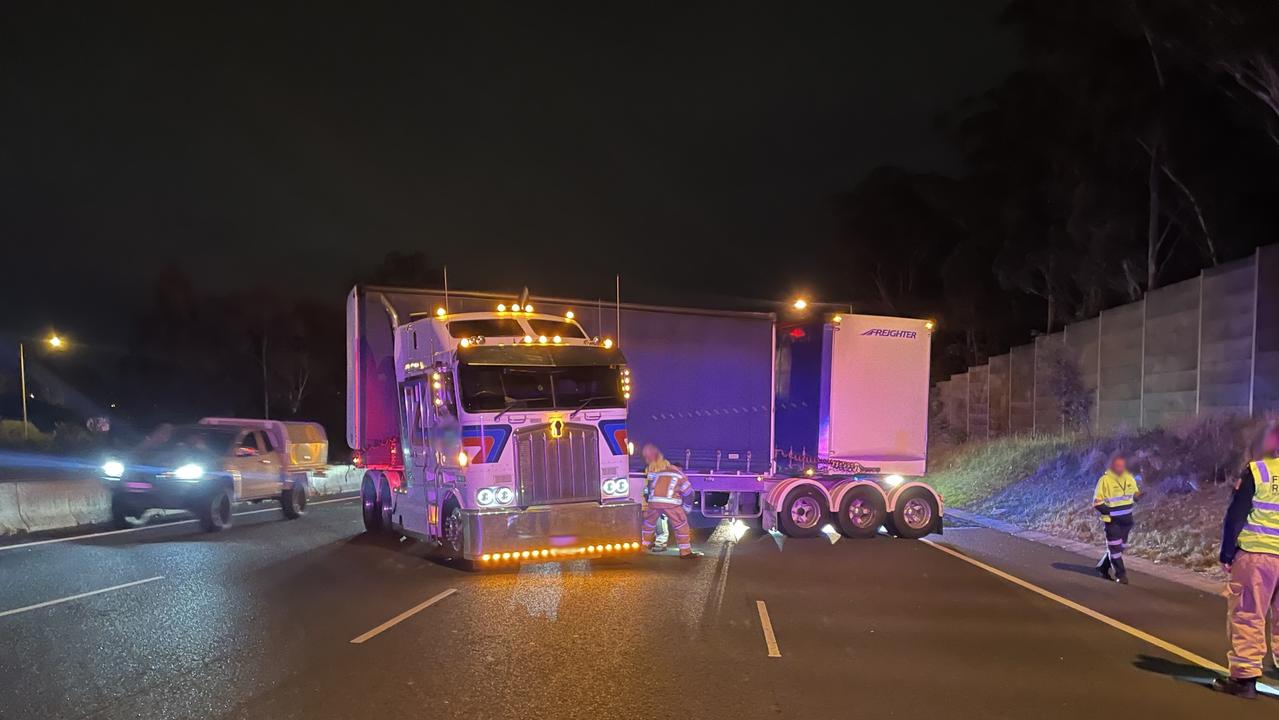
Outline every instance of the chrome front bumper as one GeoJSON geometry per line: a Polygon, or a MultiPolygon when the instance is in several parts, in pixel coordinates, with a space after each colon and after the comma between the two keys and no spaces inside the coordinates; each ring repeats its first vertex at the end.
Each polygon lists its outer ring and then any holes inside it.
{"type": "Polygon", "coordinates": [[[609,543],[640,541],[641,505],[635,502],[612,502],[607,504],[584,502],[565,504],[532,506],[523,510],[462,510],[465,526],[464,558],[474,560],[485,554],[531,550],[568,548],[609,543]]]}

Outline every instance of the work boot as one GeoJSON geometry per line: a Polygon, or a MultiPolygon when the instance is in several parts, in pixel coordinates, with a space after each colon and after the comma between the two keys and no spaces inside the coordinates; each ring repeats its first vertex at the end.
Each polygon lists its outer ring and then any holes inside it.
{"type": "Polygon", "coordinates": [[[1104,566],[1096,566],[1095,570],[1099,575],[1099,576],[1108,581],[1113,579],[1110,572],[1108,567],[1104,566]]]}
{"type": "Polygon", "coordinates": [[[663,552],[667,549],[665,545],[656,545],[656,544],[650,547],[650,552],[659,553],[663,552]]]}
{"type": "Polygon", "coordinates": [[[1215,678],[1211,686],[1213,690],[1224,693],[1247,699],[1255,699],[1257,696],[1256,685],[1256,678],[1251,678],[1241,679],[1230,677],[1224,678],[1215,678]]]}
{"type": "Polygon", "coordinates": [[[692,551],[688,553],[681,553],[678,557],[683,560],[694,559],[701,558],[703,553],[692,551]]]}
{"type": "Polygon", "coordinates": [[[1129,578],[1125,575],[1116,577],[1115,581],[1123,585],[1129,585],[1129,578]]]}

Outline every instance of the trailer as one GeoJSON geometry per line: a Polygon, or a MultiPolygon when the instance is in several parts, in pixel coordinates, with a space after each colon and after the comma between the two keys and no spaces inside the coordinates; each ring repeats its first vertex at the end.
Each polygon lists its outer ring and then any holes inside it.
{"type": "Polygon", "coordinates": [[[695,484],[689,510],[710,521],[756,518],[765,528],[804,538],[834,529],[853,537],[872,534],[881,528],[912,538],[941,530],[942,499],[920,479],[926,471],[928,364],[931,322],[817,311],[804,316],[615,303],[547,296],[356,286],[347,298],[348,441],[357,463],[368,468],[361,493],[365,526],[439,542],[451,556],[484,564],[599,556],[637,550],[644,477],[635,444],[654,442],[695,484]]]}

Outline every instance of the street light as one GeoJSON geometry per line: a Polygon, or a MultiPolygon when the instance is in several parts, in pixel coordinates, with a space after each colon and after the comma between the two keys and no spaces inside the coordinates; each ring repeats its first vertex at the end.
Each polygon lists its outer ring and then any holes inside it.
{"type": "MultiPolygon", "coordinates": [[[[27,405],[28,397],[25,372],[25,348],[24,343],[19,341],[20,380],[23,420],[23,437],[25,442],[29,437],[28,409],[27,405]]],[[[64,350],[67,346],[67,341],[57,333],[53,333],[43,341],[53,350],[64,350]]]]}

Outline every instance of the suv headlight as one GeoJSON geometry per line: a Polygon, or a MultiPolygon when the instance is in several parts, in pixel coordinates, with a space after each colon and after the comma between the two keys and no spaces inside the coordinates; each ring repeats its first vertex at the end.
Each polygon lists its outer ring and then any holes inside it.
{"type": "Polygon", "coordinates": [[[115,480],[121,478],[125,470],[124,464],[117,460],[107,460],[102,466],[102,471],[104,475],[115,480]]]}
{"type": "Polygon", "coordinates": [[[174,477],[180,480],[185,480],[189,481],[201,479],[204,474],[204,470],[200,465],[193,463],[187,463],[175,469],[174,473],[174,477]]]}

